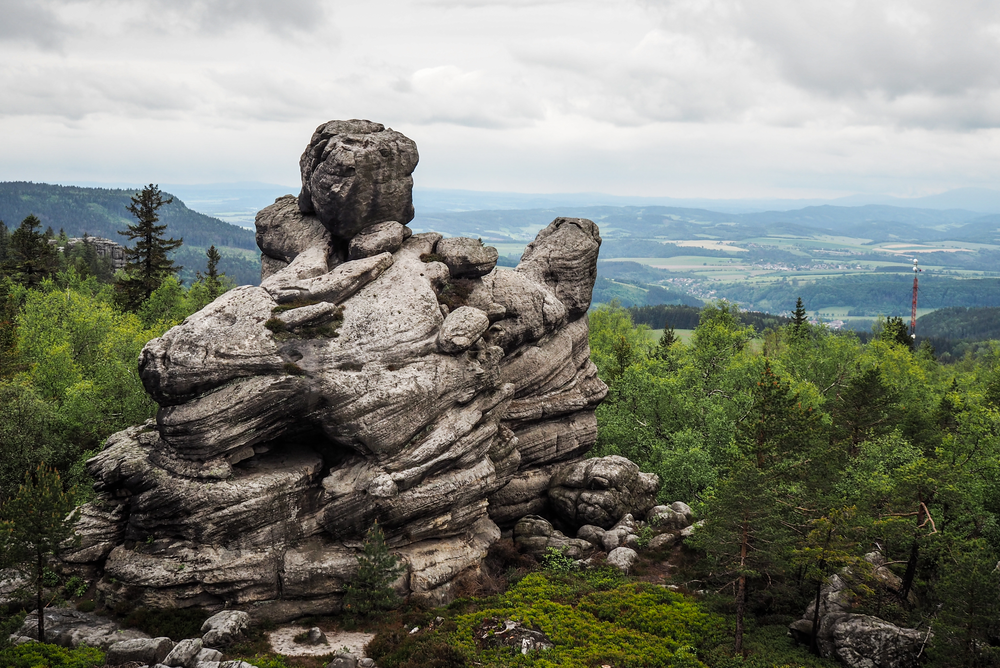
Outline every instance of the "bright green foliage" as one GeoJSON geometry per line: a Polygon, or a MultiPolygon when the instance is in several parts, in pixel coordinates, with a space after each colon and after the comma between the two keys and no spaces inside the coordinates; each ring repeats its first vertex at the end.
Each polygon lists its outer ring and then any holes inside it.
{"type": "Polygon", "coordinates": [[[173,198],[164,199],[158,187],[150,183],[139,193],[132,197],[127,209],[138,221],[120,233],[136,243],[126,251],[126,267],[117,284],[117,298],[124,308],[134,311],[139,308],[168,277],[180,270],[168,256],[169,252],[181,246],[183,239],[163,238],[167,225],[155,225],[159,220],[158,209],[172,202],[173,198]]]}
{"type": "MultiPolygon", "coordinates": [[[[37,610],[44,610],[42,595],[47,567],[46,559],[59,553],[66,542],[73,537],[73,526],[78,518],[74,511],[75,507],[73,495],[65,491],[58,472],[40,464],[34,473],[26,473],[24,483],[15,495],[0,506],[0,566],[12,567],[25,575],[35,591],[37,610]]],[[[44,642],[44,615],[39,615],[38,640],[44,642]]]]}
{"type": "Polygon", "coordinates": [[[592,455],[622,454],[662,478],[661,502],[686,500],[706,522],[685,544],[702,549],[682,581],[701,580],[706,588],[732,596],[729,611],[742,614],[749,648],[755,615],[800,615],[826,577],[849,566],[857,609],[906,626],[934,618],[942,630],[938,642],[953,649],[930,654],[938,665],[987,665],[991,660],[982,639],[999,637],[993,623],[1000,535],[1000,349],[945,367],[930,354],[910,351],[906,341],[890,332],[900,324],[885,323],[882,335],[863,345],[856,336],[808,326],[808,336],[796,335],[792,326],[780,326],[753,342],[754,333],[741,324],[733,304],[706,305],[690,344],[673,343],[666,360],[637,344],[630,355],[616,356],[616,342],[631,341],[624,316],[608,309],[591,318],[591,347],[602,379],[610,386],[607,400],[597,409],[598,439],[592,455]],[[901,583],[897,592],[868,578],[864,554],[879,550],[901,583]],[[979,614],[968,606],[972,589],[994,595],[990,602],[974,598],[979,614]]]}
{"type": "Polygon", "coordinates": [[[358,571],[346,588],[343,604],[344,613],[353,617],[368,617],[381,611],[393,609],[399,605],[400,600],[391,585],[407,569],[398,557],[389,553],[382,530],[376,522],[368,531],[364,540],[362,554],[357,557],[358,571]]]}
{"type": "Polygon", "coordinates": [[[83,647],[76,649],[69,649],[55,645],[38,643],[27,643],[0,651],[0,666],[7,668],[97,668],[104,665],[105,653],[98,648],[83,647]]]}

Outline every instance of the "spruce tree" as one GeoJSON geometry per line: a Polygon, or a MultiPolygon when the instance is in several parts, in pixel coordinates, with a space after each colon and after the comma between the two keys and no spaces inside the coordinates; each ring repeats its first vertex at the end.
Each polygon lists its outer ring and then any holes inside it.
{"type": "Polygon", "coordinates": [[[797,338],[803,335],[807,330],[808,321],[807,320],[807,313],[801,297],[798,297],[793,315],[791,324],[793,336],[797,338]]]}
{"type": "Polygon", "coordinates": [[[673,344],[679,340],[673,328],[665,320],[663,333],[658,342],[656,353],[656,357],[665,360],[669,357],[669,351],[673,344]]]}
{"type": "Polygon", "coordinates": [[[40,464],[34,474],[28,471],[18,493],[0,507],[0,567],[12,567],[26,576],[34,588],[38,613],[38,641],[45,642],[43,594],[44,578],[48,557],[57,555],[65,544],[74,537],[73,526],[78,518],[72,494],[65,492],[58,472],[40,464]]]}
{"type": "Polygon", "coordinates": [[[204,283],[207,289],[209,299],[213,300],[223,292],[222,285],[218,271],[218,264],[221,259],[221,255],[213,244],[206,253],[207,259],[206,273],[197,272],[197,278],[204,283]]]}
{"type": "Polygon", "coordinates": [[[157,185],[150,184],[132,198],[126,209],[138,220],[136,225],[128,225],[128,229],[119,233],[135,241],[134,247],[125,249],[126,264],[124,275],[117,284],[117,297],[122,306],[134,312],[162,283],[167,277],[178,272],[182,268],[174,264],[167,254],[182,245],[183,239],[163,238],[167,225],[156,225],[159,220],[158,209],[172,202],[173,198],[164,199],[157,185]]]}
{"type": "Polygon", "coordinates": [[[389,553],[382,530],[376,522],[367,532],[363,545],[363,553],[357,557],[358,571],[346,588],[343,604],[344,612],[350,616],[367,617],[380,611],[392,609],[398,606],[399,598],[391,585],[406,569],[398,557],[389,553]]]}
{"type": "Polygon", "coordinates": [[[4,266],[4,273],[11,276],[14,280],[28,287],[36,287],[46,278],[51,276],[58,270],[58,257],[55,250],[48,242],[46,236],[38,231],[42,222],[33,214],[27,216],[10,236],[7,261],[4,266]]]}

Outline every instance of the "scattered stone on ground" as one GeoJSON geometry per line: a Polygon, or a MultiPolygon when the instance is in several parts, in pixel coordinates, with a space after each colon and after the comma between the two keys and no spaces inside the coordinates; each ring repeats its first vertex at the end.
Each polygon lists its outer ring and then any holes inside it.
{"type": "Polygon", "coordinates": [[[357,659],[365,656],[364,648],[375,636],[370,633],[341,631],[326,631],[325,635],[327,642],[314,645],[294,641],[295,637],[303,633],[308,633],[310,628],[302,626],[290,625],[281,627],[267,634],[270,646],[275,653],[282,654],[286,656],[318,656],[344,652],[354,655],[357,659]]]}
{"type": "Polygon", "coordinates": [[[524,627],[521,622],[496,618],[486,618],[473,631],[476,643],[480,649],[493,649],[501,647],[510,647],[523,654],[535,651],[552,649],[554,645],[550,639],[541,631],[524,627]]]}

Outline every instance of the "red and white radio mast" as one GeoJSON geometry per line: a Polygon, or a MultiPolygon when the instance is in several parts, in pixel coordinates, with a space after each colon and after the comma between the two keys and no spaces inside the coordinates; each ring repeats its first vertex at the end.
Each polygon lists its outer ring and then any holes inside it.
{"type": "Polygon", "coordinates": [[[912,301],[911,320],[910,326],[911,334],[911,338],[915,340],[916,336],[917,305],[918,287],[918,274],[922,271],[918,266],[918,259],[913,259],[913,267],[914,275],[912,301]]]}

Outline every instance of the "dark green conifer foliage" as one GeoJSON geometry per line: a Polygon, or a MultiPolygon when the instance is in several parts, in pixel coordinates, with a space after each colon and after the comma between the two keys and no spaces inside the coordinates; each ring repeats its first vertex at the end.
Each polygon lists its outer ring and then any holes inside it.
{"type": "Polygon", "coordinates": [[[792,332],[794,337],[801,337],[806,333],[808,328],[807,313],[801,297],[798,297],[796,303],[795,311],[794,311],[791,324],[792,332]]]}
{"type": "Polygon", "coordinates": [[[73,537],[73,526],[78,518],[74,511],[75,505],[72,493],[64,491],[62,482],[57,471],[40,464],[34,473],[27,472],[18,493],[0,508],[0,566],[13,567],[27,576],[35,591],[38,614],[38,640],[44,643],[43,579],[48,557],[57,555],[65,543],[73,537]]]}
{"type": "Polygon", "coordinates": [[[357,574],[347,586],[343,602],[344,612],[351,617],[368,617],[380,611],[393,609],[399,605],[399,598],[390,585],[407,569],[398,557],[389,553],[382,530],[376,522],[367,532],[363,545],[363,552],[357,558],[359,568],[357,574]]]}
{"type": "Polygon", "coordinates": [[[164,199],[157,185],[150,184],[132,198],[127,208],[137,220],[137,224],[129,225],[128,229],[119,233],[135,241],[134,247],[125,250],[126,258],[125,276],[119,281],[117,298],[124,308],[134,311],[157,289],[168,276],[179,271],[181,267],[175,265],[167,254],[182,245],[183,239],[164,238],[166,225],[155,225],[159,220],[158,209],[172,202],[172,198],[164,199]]]}
{"type": "Polygon", "coordinates": [[[221,255],[213,244],[206,253],[207,259],[206,273],[204,275],[200,272],[196,273],[198,279],[204,283],[207,289],[209,299],[213,300],[221,294],[224,290],[217,267],[221,259],[221,255]]]}
{"type": "Polygon", "coordinates": [[[10,236],[7,261],[4,266],[4,273],[11,276],[15,281],[29,287],[36,287],[46,278],[51,276],[58,270],[58,258],[55,250],[47,241],[46,236],[38,231],[42,223],[35,215],[28,215],[10,236]]]}
{"type": "Polygon", "coordinates": [[[665,320],[663,333],[659,340],[655,354],[659,359],[668,360],[671,346],[679,340],[673,328],[665,320]]]}

